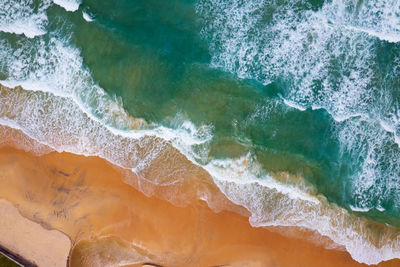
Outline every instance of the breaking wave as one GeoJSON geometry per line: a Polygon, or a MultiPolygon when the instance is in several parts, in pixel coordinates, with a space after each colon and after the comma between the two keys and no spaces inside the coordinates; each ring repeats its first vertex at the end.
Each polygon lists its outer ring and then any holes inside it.
{"type": "Polygon", "coordinates": [[[54,3],[62,7],[67,11],[69,11],[73,12],[79,9],[81,2],[80,0],[53,0],[54,3]]]}
{"type": "Polygon", "coordinates": [[[327,1],[320,6],[313,6],[307,1],[298,0],[276,1],[263,0],[242,2],[234,0],[224,1],[203,0],[198,2],[197,11],[205,23],[202,34],[205,39],[209,40],[213,66],[221,68],[236,74],[240,77],[255,79],[266,85],[281,78],[285,81],[286,86],[283,98],[300,109],[311,108],[324,108],[338,121],[360,114],[383,122],[397,136],[399,125],[398,102],[394,91],[398,90],[395,85],[398,81],[400,58],[395,48],[389,56],[384,67],[378,59],[382,51],[399,46],[383,42],[387,40],[400,40],[400,4],[396,1],[327,1]],[[382,76],[377,72],[383,68],[388,71],[382,76]],[[365,33],[377,32],[375,35],[365,33]],[[376,38],[382,35],[386,38],[376,38]]]}
{"type": "MultiPolygon", "coordinates": [[[[400,108],[399,104],[400,22],[400,3],[396,1],[326,1],[319,4],[310,1],[294,0],[279,1],[267,0],[242,1],[232,0],[222,1],[202,0],[197,3],[197,11],[203,22],[202,37],[209,42],[212,57],[211,65],[233,73],[242,78],[254,79],[266,85],[278,81],[283,83],[281,97],[284,103],[301,111],[308,109],[325,109],[335,118],[334,133],[339,141],[341,157],[349,162],[351,171],[348,181],[348,188],[352,193],[353,199],[350,206],[354,211],[363,212],[371,210],[384,211],[389,206],[396,214],[400,209],[400,201],[398,197],[400,191],[400,108]]],[[[372,263],[371,257],[379,256],[371,252],[368,260],[362,258],[368,254],[355,256],[355,250],[347,248],[356,259],[362,262],[372,263]]]]}
{"type": "Polygon", "coordinates": [[[20,1],[18,0],[12,0],[8,1],[0,1],[0,31],[11,33],[20,34],[24,34],[27,38],[32,38],[36,36],[45,34],[46,32],[45,28],[47,24],[47,20],[46,9],[50,6],[51,2],[49,1],[40,1],[40,2],[33,0],[20,1]]]}

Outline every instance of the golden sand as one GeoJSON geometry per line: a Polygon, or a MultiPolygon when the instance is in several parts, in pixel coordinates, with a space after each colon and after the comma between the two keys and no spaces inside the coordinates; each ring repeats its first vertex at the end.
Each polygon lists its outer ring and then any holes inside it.
{"type": "MultiPolygon", "coordinates": [[[[240,207],[234,208],[231,202],[228,208],[239,212],[225,211],[217,213],[211,210],[205,202],[194,197],[190,205],[179,207],[159,198],[161,191],[164,198],[168,192],[190,193],[194,195],[205,187],[219,197],[221,202],[227,203],[210,180],[204,186],[204,179],[196,182],[196,178],[180,187],[178,191],[169,191],[164,188],[154,189],[155,195],[148,197],[125,182],[127,178],[123,175],[124,171],[97,157],[87,157],[66,153],[53,152],[39,156],[8,146],[0,148],[0,197],[13,203],[25,217],[40,224],[47,229],[56,229],[67,235],[72,241],[73,249],[70,256],[70,266],[142,266],[142,264],[157,264],[163,266],[327,266],[363,266],[352,259],[348,253],[342,250],[328,250],[304,239],[312,239],[311,233],[293,229],[298,233],[297,237],[288,237],[267,229],[251,227],[245,212],[240,207]]],[[[7,228],[9,233],[26,233],[25,225],[16,224],[7,228]]],[[[33,243],[29,242],[24,243],[16,240],[14,245],[22,247],[28,251],[37,249],[33,243]]],[[[52,245],[59,255],[65,255],[65,245],[52,245]]],[[[400,266],[400,261],[394,260],[380,264],[380,266],[400,266]]],[[[139,182],[138,177],[131,176],[128,180],[134,184],[139,182]]],[[[43,248],[39,258],[51,251],[47,248],[43,248]]],[[[38,236],[47,236],[50,231],[45,232],[38,230],[38,236]]],[[[5,212],[0,209],[0,216],[5,216],[5,212]]],[[[0,234],[0,243],[5,241],[0,234]]],[[[6,246],[13,249],[12,244],[6,246]]]]}

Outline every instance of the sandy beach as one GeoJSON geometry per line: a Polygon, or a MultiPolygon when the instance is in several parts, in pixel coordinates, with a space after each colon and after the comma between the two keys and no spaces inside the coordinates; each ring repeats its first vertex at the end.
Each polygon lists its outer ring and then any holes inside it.
{"type": "Polygon", "coordinates": [[[373,266],[400,267],[400,0],[192,0],[0,0],[0,267],[15,263],[27,267],[332,267],[373,266]]]}
{"type": "Polygon", "coordinates": [[[3,199],[0,199],[0,245],[6,248],[15,254],[27,260],[34,265],[41,266],[66,266],[71,245],[71,243],[68,237],[62,233],[56,230],[49,230],[45,229],[40,225],[23,217],[11,203],[3,199]]]}
{"type": "MultiPolygon", "coordinates": [[[[193,197],[190,204],[182,203],[181,208],[161,199],[157,192],[163,192],[163,198],[172,189],[162,188],[155,189],[153,196],[149,197],[123,181],[138,179],[132,176],[127,178],[124,171],[97,157],[87,157],[66,153],[53,152],[39,156],[12,147],[12,141],[0,148],[0,199],[6,199],[0,202],[1,231],[9,235],[0,234],[0,244],[35,262],[40,266],[65,266],[70,245],[68,237],[72,240],[73,248],[70,255],[70,266],[138,266],[149,263],[167,266],[363,266],[352,259],[348,253],[340,249],[328,249],[305,240],[310,239],[320,239],[319,243],[327,243],[323,239],[311,233],[293,229],[282,228],[273,230],[251,227],[243,210],[237,206],[237,212],[229,211],[236,209],[229,205],[228,210],[217,213],[209,208],[206,202],[193,197]],[[281,231],[295,234],[281,235],[281,231]],[[10,223],[11,218],[15,219],[16,223],[10,223]],[[27,243],[23,240],[34,240],[27,243]]],[[[204,185],[204,178],[180,186],[178,191],[193,194],[200,189],[216,190],[211,181],[204,185]]],[[[400,261],[392,260],[378,266],[398,266],[400,261]]],[[[221,196],[222,205],[227,203],[221,196]]]]}

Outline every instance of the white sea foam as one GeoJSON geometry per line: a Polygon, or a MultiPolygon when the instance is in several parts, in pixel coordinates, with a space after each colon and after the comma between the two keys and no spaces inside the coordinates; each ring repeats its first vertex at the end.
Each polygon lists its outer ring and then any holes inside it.
{"type": "Polygon", "coordinates": [[[32,0],[23,1],[11,0],[9,1],[0,1],[0,31],[11,33],[20,34],[24,34],[27,38],[32,38],[36,36],[42,35],[46,33],[47,16],[45,11],[50,4],[50,0],[40,1],[39,3],[32,0]]]}
{"type": "Polygon", "coordinates": [[[124,110],[120,100],[110,97],[98,86],[93,81],[88,70],[83,67],[83,63],[78,50],[67,45],[56,36],[53,36],[49,39],[40,38],[32,39],[21,39],[19,43],[14,45],[4,40],[0,41],[0,56],[2,60],[3,69],[7,75],[7,79],[1,82],[6,86],[13,87],[20,85],[28,90],[50,92],[58,96],[67,97],[71,98],[85,110],[93,116],[118,129],[122,129],[131,123],[134,123],[130,117],[124,110]]]}
{"type": "Polygon", "coordinates": [[[367,212],[371,210],[370,208],[364,208],[356,207],[352,205],[350,205],[351,210],[358,212],[367,212]]]}
{"type": "MultiPolygon", "coordinates": [[[[301,110],[307,107],[317,106],[325,109],[338,121],[362,114],[373,119],[396,118],[390,121],[394,128],[400,128],[393,102],[388,96],[393,88],[382,86],[385,76],[381,81],[376,79],[376,40],[375,36],[386,36],[383,40],[400,38],[400,2],[394,1],[327,1],[314,11],[306,1],[294,0],[278,2],[270,0],[256,0],[244,2],[235,0],[218,1],[210,0],[201,0],[196,8],[198,13],[206,22],[201,34],[209,41],[212,54],[212,65],[237,74],[240,78],[252,78],[267,84],[281,77],[288,83],[284,98],[285,103],[301,110]]],[[[394,77],[400,74],[396,62],[391,62],[394,77]]],[[[396,141],[399,134],[395,133],[396,141]]]]}
{"type": "MultiPolygon", "coordinates": [[[[144,121],[135,119],[128,115],[123,108],[120,100],[109,96],[92,80],[89,72],[84,67],[78,50],[70,46],[66,40],[62,41],[57,35],[49,38],[21,39],[16,46],[4,40],[0,41],[0,56],[3,65],[2,69],[7,75],[7,79],[0,82],[5,85],[11,87],[20,85],[24,87],[23,94],[26,99],[12,100],[6,97],[0,100],[0,107],[6,114],[16,108],[23,113],[18,115],[22,121],[15,121],[10,125],[5,114],[2,118],[2,123],[8,122],[8,126],[15,128],[15,125],[30,137],[58,151],[66,151],[86,155],[98,155],[121,167],[132,170],[138,173],[147,172],[153,161],[166,153],[171,153],[171,157],[178,153],[171,144],[179,146],[181,150],[187,153],[191,153],[193,147],[197,147],[197,151],[201,153],[200,147],[211,139],[211,129],[207,126],[196,128],[192,123],[178,118],[175,123],[176,129],[172,129],[160,126],[145,125],[152,130],[134,131],[142,125],[144,121]],[[113,155],[113,148],[120,152],[120,156],[113,155]],[[29,121],[27,116],[32,116],[33,120],[29,121]],[[43,113],[52,113],[47,116],[43,113]]],[[[170,169],[158,174],[153,180],[157,183],[161,181],[174,181],[170,177],[178,172],[179,168],[178,164],[170,169]]],[[[197,156],[192,152],[193,158],[197,156]]]]}
{"type": "MultiPolygon", "coordinates": [[[[48,92],[36,91],[27,91],[20,88],[2,89],[0,93],[0,124],[19,129],[32,138],[58,151],[65,151],[85,155],[97,155],[121,167],[134,170],[144,177],[152,177],[150,182],[160,185],[169,185],[182,179],[188,179],[192,174],[189,165],[185,165],[184,156],[173,147],[171,143],[180,148],[203,142],[192,134],[195,129],[191,123],[183,123],[181,129],[175,130],[159,127],[152,130],[122,131],[110,128],[87,114],[71,98],[58,96],[48,92]],[[151,172],[152,166],[162,161],[163,169],[151,172]],[[161,138],[168,138],[169,142],[161,138]]],[[[253,226],[299,226],[314,230],[329,237],[338,244],[344,245],[355,259],[362,262],[373,263],[400,256],[399,235],[393,228],[382,226],[379,239],[370,238],[377,234],[367,226],[367,221],[350,215],[343,209],[328,205],[324,199],[310,194],[305,185],[297,184],[292,186],[279,182],[265,173],[251,155],[234,160],[213,160],[204,167],[213,177],[215,182],[224,194],[235,203],[246,207],[252,214],[250,221],[253,226]]]]}
{"type": "Polygon", "coordinates": [[[376,209],[381,212],[384,212],[385,210],[386,209],[380,206],[377,206],[376,209]]]}
{"type": "Polygon", "coordinates": [[[31,152],[38,156],[46,154],[54,151],[49,147],[38,142],[36,142],[19,131],[18,126],[12,123],[10,123],[13,127],[7,126],[8,122],[3,122],[5,123],[1,123],[0,130],[0,136],[2,137],[0,140],[0,146],[5,145],[5,146],[10,145],[15,146],[16,148],[31,152]]]}
{"type": "MultiPolygon", "coordinates": [[[[334,205],[327,204],[326,200],[321,197],[316,201],[308,201],[305,199],[291,197],[272,187],[263,185],[255,181],[248,181],[245,183],[238,183],[233,179],[221,179],[217,176],[214,176],[214,180],[223,193],[232,201],[237,204],[245,207],[251,212],[250,223],[254,226],[258,227],[263,226],[295,226],[302,227],[313,230],[324,236],[327,236],[337,244],[344,246],[353,258],[360,262],[370,264],[376,264],[382,261],[400,257],[400,235],[398,230],[382,225],[375,225],[372,227],[368,221],[359,217],[349,215],[348,212],[334,205]]],[[[231,174],[235,177],[235,169],[231,174]]],[[[224,172],[230,171],[225,169],[224,172]]]]}
{"type": "Polygon", "coordinates": [[[307,109],[303,107],[292,101],[282,98],[284,103],[289,106],[293,108],[297,109],[301,111],[305,111],[307,109]]]}
{"type": "Polygon", "coordinates": [[[83,11],[82,10],[82,15],[84,19],[88,22],[92,22],[94,20],[92,16],[91,16],[87,13],[83,11]]]}
{"type": "MultiPolygon", "coordinates": [[[[22,34],[29,38],[42,35],[46,33],[46,28],[48,21],[46,10],[52,4],[51,0],[40,0],[42,1],[28,0],[21,1],[15,0],[11,0],[7,1],[0,1],[0,31],[9,33],[22,34]]],[[[78,9],[80,4],[80,0],[53,0],[54,3],[63,7],[68,11],[74,11],[78,9]]]]}
{"type": "Polygon", "coordinates": [[[208,172],[220,182],[233,182],[239,185],[249,184],[253,183],[285,195],[289,198],[295,200],[302,200],[314,203],[319,203],[318,199],[306,193],[299,189],[299,185],[296,187],[278,182],[264,171],[255,158],[254,158],[249,154],[245,156],[234,160],[214,160],[205,166],[204,167],[208,172]]]}
{"type": "Polygon", "coordinates": [[[382,209],[382,203],[390,203],[393,209],[400,210],[400,189],[399,185],[400,179],[400,151],[397,145],[393,141],[393,134],[384,130],[371,121],[360,118],[351,119],[337,124],[335,130],[338,137],[342,144],[341,149],[342,157],[351,158],[347,162],[353,166],[349,168],[353,170],[348,180],[348,186],[351,190],[354,198],[354,202],[353,207],[360,209],[382,209]]]}
{"type": "Polygon", "coordinates": [[[69,11],[73,12],[79,9],[81,2],[80,0],[53,0],[54,3],[62,7],[67,11],[69,11]]]}
{"type": "MultiPolygon", "coordinates": [[[[381,209],[383,203],[390,203],[395,209],[399,209],[400,201],[400,147],[400,117],[398,100],[392,98],[395,83],[390,84],[390,78],[399,76],[399,57],[393,56],[387,62],[388,70],[385,77],[380,77],[377,70],[382,71],[377,61],[377,41],[384,45],[384,41],[397,42],[400,38],[400,1],[326,1],[318,7],[312,7],[307,1],[295,0],[280,1],[266,0],[241,1],[237,0],[200,0],[196,10],[204,22],[202,37],[209,41],[212,58],[212,66],[234,73],[239,77],[255,79],[265,84],[278,80],[286,82],[282,101],[289,106],[301,110],[310,107],[314,109],[322,108],[328,111],[336,121],[334,133],[340,142],[343,162],[351,162],[351,175],[348,186],[354,194],[353,208],[360,210],[381,209]]],[[[248,208],[252,213],[252,222],[256,225],[298,225],[313,229],[332,238],[336,243],[344,245],[354,258],[360,262],[373,263],[399,256],[398,249],[384,244],[374,247],[361,235],[357,236],[355,229],[345,222],[332,221],[333,214],[317,219],[318,205],[282,203],[278,206],[273,205],[273,192],[254,182],[250,182],[246,185],[222,181],[219,188],[232,200],[248,208]],[[304,211],[303,205],[310,208],[314,212],[304,211]],[[272,197],[261,197],[270,193],[272,197]],[[286,211],[281,207],[290,207],[286,211]],[[295,214],[287,219],[288,214],[295,214]]]]}
{"type": "Polygon", "coordinates": [[[27,37],[29,38],[33,38],[36,36],[42,35],[46,33],[46,31],[44,30],[35,23],[35,21],[29,20],[25,21],[21,20],[19,21],[15,21],[11,23],[7,24],[4,24],[0,25],[0,31],[6,32],[8,33],[23,34],[27,37]]]}
{"type": "MultiPolygon", "coordinates": [[[[399,57],[394,57],[387,63],[390,67],[385,77],[379,78],[377,62],[376,39],[363,31],[353,31],[360,28],[378,31],[380,35],[388,33],[399,36],[399,13],[400,3],[396,1],[365,1],[361,2],[347,1],[327,1],[317,9],[312,10],[305,1],[285,1],[281,2],[262,0],[244,2],[234,0],[222,1],[204,0],[199,2],[197,11],[206,21],[202,34],[211,44],[210,48],[213,55],[212,64],[234,73],[243,78],[253,78],[267,84],[278,78],[283,79],[287,82],[286,92],[282,99],[289,106],[303,111],[306,107],[326,109],[337,122],[351,121],[340,125],[352,129],[359,129],[358,120],[370,125],[366,131],[357,131],[360,138],[365,142],[369,139],[371,143],[368,147],[370,157],[382,159],[378,161],[372,160],[365,164],[370,173],[369,178],[386,183],[389,179],[400,182],[397,172],[390,172],[394,176],[389,176],[382,171],[372,171],[382,167],[384,157],[378,153],[384,153],[387,148],[396,143],[398,147],[389,150],[400,150],[399,130],[400,126],[399,100],[393,98],[396,83],[387,82],[392,77],[399,77],[399,57]],[[382,137],[382,141],[375,140],[377,134],[382,137]]],[[[337,134],[342,146],[348,148],[350,139],[337,134]]],[[[363,170],[359,170],[360,177],[366,177],[363,170]]],[[[356,159],[362,157],[352,154],[356,159]]],[[[395,152],[395,159],[400,159],[395,152]]],[[[350,144],[357,146],[356,141],[350,144]]]]}
{"type": "MultiPolygon", "coordinates": [[[[19,129],[33,139],[52,148],[57,151],[65,151],[88,156],[96,155],[106,159],[116,165],[129,170],[135,169],[138,174],[147,173],[155,161],[168,158],[185,158],[171,145],[178,137],[183,145],[187,140],[191,145],[196,138],[191,135],[184,130],[173,131],[164,127],[158,127],[153,130],[133,131],[123,131],[111,128],[92,118],[86,113],[70,98],[56,96],[52,94],[39,91],[26,91],[22,89],[16,88],[9,91],[1,89],[0,124],[19,129]],[[157,135],[161,135],[166,139],[160,139],[157,135]]],[[[152,179],[153,183],[164,185],[177,179],[183,179],[177,174],[186,168],[180,165],[185,160],[177,160],[174,165],[166,166],[164,170],[152,179]]]]}
{"type": "Polygon", "coordinates": [[[346,0],[348,1],[333,1],[329,7],[331,8],[331,17],[337,18],[333,22],[343,25],[354,31],[361,31],[378,38],[384,40],[391,42],[400,42],[400,3],[396,0],[364,1],[360,3],[356,1],[346,0]]]}
{"type": "Polygon", "coordinates": [[[361,27],[349,26],[344,26],[345,28],[350,30],[351,31],[359,32],[363,32],[368,34],[374,37],[376,37],[382,40],[385,40],[389,42],[395,43],[400,42],[400,34],[396,33],[388,33],[382,34],[381,32],[369,29],[359,28],[361,27]]]}

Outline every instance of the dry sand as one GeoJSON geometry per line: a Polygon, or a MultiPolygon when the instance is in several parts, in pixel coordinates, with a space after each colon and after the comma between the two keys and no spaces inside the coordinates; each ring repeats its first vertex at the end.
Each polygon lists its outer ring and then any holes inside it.
{"type": "Polygon", "coordinates": [[[39,266],[66,266],[69,253],[71,247],[71,243],[68,237],[59,231],[44,229],[42,226],[23,217],[15,207],[8,201],[0,199],[0,245],[10,250],[14,253],[39,266]]]}

